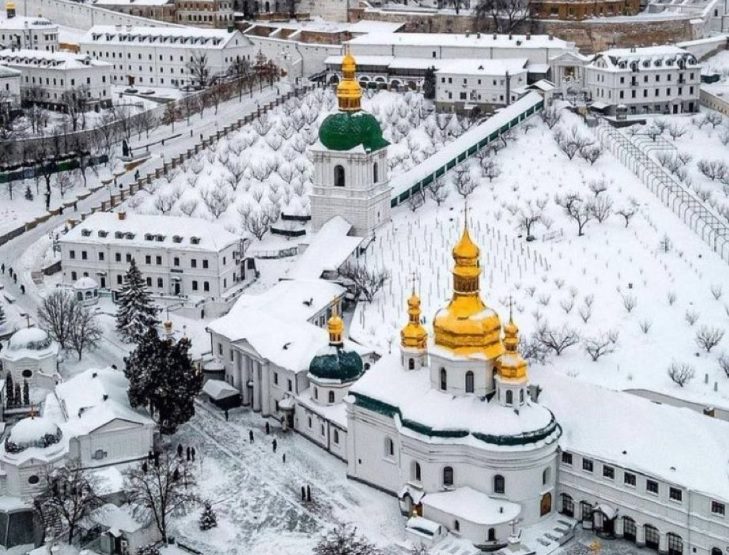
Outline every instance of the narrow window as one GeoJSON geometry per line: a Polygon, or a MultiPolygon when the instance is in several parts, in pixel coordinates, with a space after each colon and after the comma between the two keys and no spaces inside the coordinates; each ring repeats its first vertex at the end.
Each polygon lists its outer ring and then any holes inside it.
{"type": "Polygon", "coordinates": [[[343,166],[337,165],[334,169],[334,185],[337,187],[345,187],[345,172],[343,166]]]}

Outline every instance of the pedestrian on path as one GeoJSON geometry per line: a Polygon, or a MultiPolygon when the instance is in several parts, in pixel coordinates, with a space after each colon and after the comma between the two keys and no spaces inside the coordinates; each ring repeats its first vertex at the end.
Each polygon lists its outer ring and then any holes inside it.
{"type": "Polygon", "coordinates": [[[272,443],[273,452],[276,453],[277,447],[277,441],[274,437],[274,439],[272,443]]]}
{"type": "Polygon", "coordinates": [[[306,500],[306,494],[305,487],[303,486],[301,486],[301,500],[304,501],[306,500]]]}
{"type": "Polygon", "coordinates": [[[225,409],[225,418],[226,422],[229,421],[229,414],[228,409],[225,409]]]}
{"type": "Polygon", "coordinates": [[[270,426],[268,422],[266,422],[265,425],[265,432],[267,435],[270,434],[270,426]]]}
{"type": "Polygon", "coordinates": [[[186,449],[186,461],[189,462],[191,461],[191,450],[189,446],[186,449]]]}
{"type": "Polygon", "coordinates": [[[196,451],[194,447],[191,448],[191,454],[192,460],[194,463],[195,459],[196,451]]]}
{"type": "Polygon", "coordinates": [[[20,286],[21,294],[25,294],[25,287],[22,283],[20,286]]]}
{"type": "Polygon", "coordinates": [[[3,262],[0,267],[3,274],[5,273],[5,265],[3,262]]]}
{"type": "Polygon", "coordinates": [[[282,461],[284,465],[286,462],[286,455],[284,452],[282,455],[282,461]]]}
{"type": "Polygon", "coordinates": [[[306,489],[306,498],[307,502],[311,502],[311,490],[310,485],[307,484],[306,489]]]}
{"type": "Polygon", "coordinates": [[[254,441],[254,435],[252,430],[249,430],[249,440],[252,444],[254,441]]]}

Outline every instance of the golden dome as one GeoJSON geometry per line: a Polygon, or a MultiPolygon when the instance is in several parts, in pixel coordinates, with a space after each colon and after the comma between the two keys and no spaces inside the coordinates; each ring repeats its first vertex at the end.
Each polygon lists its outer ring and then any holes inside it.
{"type": "Polygon", "coordinates": [[[342,79],[337,86],[336,94],[338,101],[339,109],[343,111],[358,111],[361,107],[362,90],[356,78],[356,61],[349,51],[348,46],[342,61],[342,79]]]}
{"type": "Polygon", "coordinates": [[[528,364],[518,351],[519,337],[519,331],[510,314],[509,322],[504,328],[504,342],[505,351],[499,358],[496,364],[497,371],[499,376],[504,379],[517,380],[525,379],[527,375],[528,364]]]}
{"type": "Polygon", "coordinates": [[[494,359],[503,353],[503,346],[501,342],[501,324],[497,313],[485,305],[480,297],[480,278],[481,270],[479,260],[480,250],[471,238],[466,224],[460,239],[453,249],[452,253],[455,263],[453,271],[453,295],[449,304],[437,313],[434,320],[435,344],[449,349],[460,355],[482,354],[488,359],[494,359]]]}
{"type": "Polygon", "coordinates": [[[344,323],[342,318],[337,314],[336,309],[333,309],[332,314],[328,321],[328,325],[329,341],[331,345],[340,345],[343,343],[344,323]]]}
{"type": "Polygon", "coordinates": [[[408,306],[408,323],[401,329],[401,344],[403,348],[425,349],[427,340],[427,332],[420,322],[421,313],[420,300],[414,291],[407,302],[408,306]]]}

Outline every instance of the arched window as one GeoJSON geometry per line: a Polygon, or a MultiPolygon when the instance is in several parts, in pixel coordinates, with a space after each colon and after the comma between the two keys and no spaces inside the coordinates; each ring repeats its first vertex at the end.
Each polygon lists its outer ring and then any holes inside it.
{"type": "Polygon", "coordinates": [[[550,468],[546,468],[543,472],[542,479],[543,485],[547,485],[550,480],[551,476],[551,470],[550,468]]]}
{"type": "Polygon", "coordinates": [[[467,371],[465,377],[465,387],[466,393],[473,393],[474,391],[474,375],[472,371],[467,371]]]}
{"type": "Polygon", "coordinates": [[[660,536],[659,531],[653,526],[647,523],[644,527],[644,531],[645,543],[646,547],[651,549],[658,550],[659,546],[660,536]]]}
{"type": "Polygon", "coordinates": [[[513,393],[511,390],[507,390],[505,394],[506,396],[506,405],[512,405],[513,403],[513,393]]]}
{"type": "Polygon", "coordinates": [[[414,478],[417,482],[421,481],[421,468],[419,463],[418,462],[414,462],[413,469],[414,478]]]}
{"type": "Polygon", "coordinates": [[[335,444],[338,444],[339,442],[339,435],[338,430],[335,429],[333,435],[333,439],[335,444]]]}
{"type": "Polygon", "coordinates": [[[667,533],[668,555],[683,555],[683,542],[681,536],[674,533],[667,533]]]}
{"type": "Polygon", "coordinates": [[[440,371],[440,389],[444,391],[447,390],[447,373],[445,368],[441,368],[440,371]]]}
{"type": "Polygon", "coordinates": [[[408,366],[409,370],[413,370],[415,367],[415,362],[413,358],[409,358],[408,361],[408,366]]]}
{"type": "Polygon", "coordinates": [[[452,486],[453,484],[453,476],[454,478],[453,468],[449,466],[443,468],[443,485],[446,486],[452,486]]]}
{"type": "Polygon", "coordinates": [[[335,399],[335,395],[333,391],[329,391],[328,396],[328,402],[330,403],[334,403],[335,399]]]}
{"type": "Polygon", "coordinates": [[[723,551],[719,548],[715,547],[711,549],[711,555],[723,555],[722,552],[723,551]]]}
{"type": "Polygon", "coordinates": [[[317,399],[318,399],[318,390],[315,386],[314,391],[314,398],[317,399]]]}
{"type": "Polygon", "coordinates": [[[496,540],[495,529],[493,528],[489,528],[488,532],[488,536],[487,540],[492,542],[496,540]]]}
{"type": "MultiPolygon", "coordinates": [[[[625,516],[623,518],[623,535],[624,539],[635,542],[637,534],[637,527],[635,521],[631,517],[625,516]]],[[[720,551],[718,554],[712,553],[712,555],[718,555],[722,555],[720,551]]]]}
{"type": "Polygon", "coordinates": [[[385,440],[385,455],[386,457],[390,457],[394,456],[394,443],[391,438],[387,437],[385,440]]]}
{"type": "Polygon", "coordinates": [[[334,185],[337,187],[345,187],[345,171],[343,166],[338,165],[334,167],[334,185]]]}
{"type": "Polygon", "coordinates": [[[493,481],[493,487],[494,493],[501,494],[505,494],[505,478],[501,475],[495,475],[493,481]]]}
{"type": "Polygon", "coordinates": [[[376,161],[373,165],[373,183],[377,183],[379,179],[378,172],[378,164],[376,161]]]}
{"type": "Polygon", "coordinates": [[[562,494],[562,507],[561,512],[567,516],[574,517],[574,502],[572,497],[567,494],[562,494]]]}

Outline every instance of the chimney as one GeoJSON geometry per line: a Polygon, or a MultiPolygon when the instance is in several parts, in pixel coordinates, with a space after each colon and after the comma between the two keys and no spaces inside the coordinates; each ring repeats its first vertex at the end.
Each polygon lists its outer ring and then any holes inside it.
{"type": "Polygon", "coordinates": [[[125,220],[126,218],[126,212],[124,211],[119,211],[117,214],[118,220],[125,220]]]}
{"type": "Polygon", "coordinates": [[[530,40],[531,36],[531,34],[530,33],[526,33],[526,40],[530,40]]]}
{"type": "Polygon", "coordinates": [[[493,33],[493,39],[496,40],[497,38],[497,33],[493,33]]]}
{"type": "Polygon", "coordinates": [[[510,32],[508,36],[509,40],[512,40],[513,38],[512,32],[511,34],[510,32]]]}
{"type": "Polygon", "coordinates": [[[97,376],[97,372],[93,372],[92,374],[92,378],[96,378],[97,376]]]}
{"type": "Polygon", "coordinates": [[[104,401],[108,400],[108,396],[109,398],[108,394],[103,394],[103,401],[104,401]]]}

